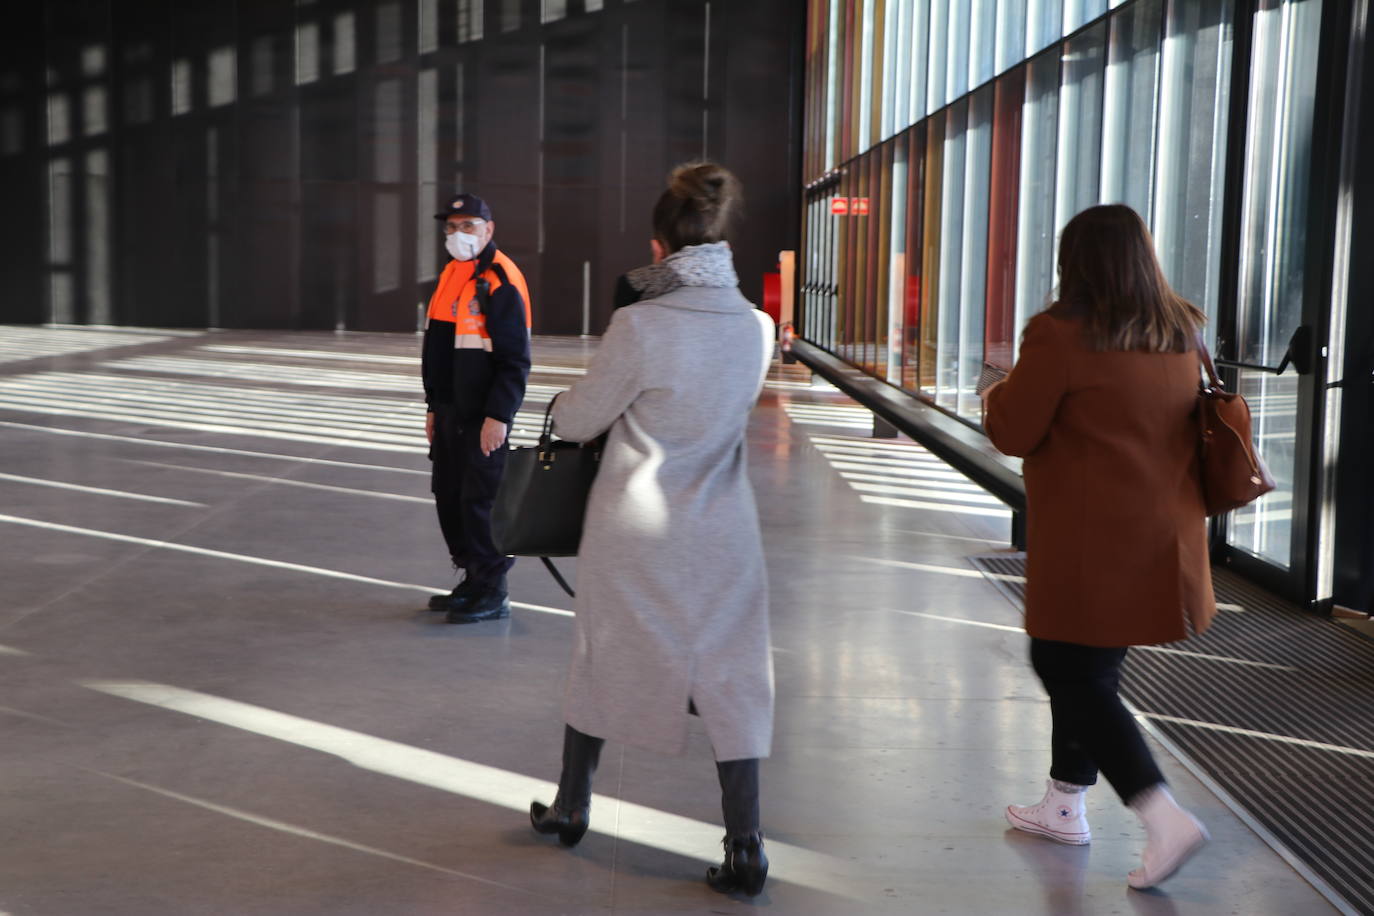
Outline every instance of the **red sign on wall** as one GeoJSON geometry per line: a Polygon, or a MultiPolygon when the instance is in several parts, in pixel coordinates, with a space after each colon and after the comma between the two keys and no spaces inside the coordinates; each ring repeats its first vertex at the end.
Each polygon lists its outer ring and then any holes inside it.
{"type": "Polygon", "coordinates": [[[831,205],[831,211],[832,215],[848,215],[849,211],[849,199],[844,197],[832,198],[831,205]]]}
{"type": "Polygon", "coordinates": [[[850,211],[852,215],[859,216],[865,216],[869,215],[870,209],[870,199],[867,197],[861,197],[851,199],[850,211]]]}

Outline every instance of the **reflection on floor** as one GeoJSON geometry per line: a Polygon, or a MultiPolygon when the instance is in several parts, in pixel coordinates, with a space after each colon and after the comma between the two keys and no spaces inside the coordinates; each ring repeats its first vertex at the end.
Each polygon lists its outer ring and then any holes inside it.
{"type": "MultiPolygon", "coordinates": [[[[0,574],[6,584],[0,610],[0,913],[204,914],[713,913],[745,907],[706,888],[701,874],[720,849],[718,788],[704,731],[680,760],[613,746],[603,755],[591,835],[571,853],[532,835],[521,812],[557,773],[571,605],[536,562],[520,562],[511,576],[517,607],[510,621],[452,628],[424,610],[425,594],[452,584],[428,497],[415,338],[408,335],[142,332],[0,329],[0,353],[21,353],[0,366],[0,574]]],[[[911,441],[866,439],[867,415],[796,368],[776,366],[752,423],[750,460],[768,541],[778,697],[776,748],[764,768],[764,816],[775,872],[758,905],[779,913],[1308,914],[1332,908],[1173,759],[1163,761],[1178,794],[1208,822],[1216,842],[1160,893],[1128,892],[1124,881],[1144,838],[1104,786],[1091,797],[1092,847],[1063,848],[1007,829],[1001,807],[1037,797],[1047,764],[1048,708],[1028,668],[1016,611],[968,561],[1005,545],[1010,524],[1005,510],[911,441]]],[[[579,376],[595,345],[578,340],[541,340],[519,441],[529,441],[549,396],[579,376]]]]}

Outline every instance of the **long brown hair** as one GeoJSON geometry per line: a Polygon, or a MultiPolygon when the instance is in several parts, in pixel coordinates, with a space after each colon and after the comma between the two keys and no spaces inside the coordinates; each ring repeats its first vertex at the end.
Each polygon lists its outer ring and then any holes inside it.
{"type": "Polygon", "coordinates": [[[1149,231],[1140,216],[1127,205],[1115,204],[1090,207],[1072,218],[1061,233],[1058,262],[1060,279],[1056,311],[1082,318],[1088,343],[1093,349],[1156,352],[1185,352],[1194,348],[1197,330],[1206,322],[1205,314],[1170,288],[1158,263],[1149,231]]]}
{"type": "Polygon", "coordinates": [[[653,227],[655,235],[672,253],[691,245],[713,243],[726,239],[737,211],[743,202],[740,181],[727,169],[710,161],[680,165],[670,176],[668,188],[661,195],[653,211],[653,227]]]}

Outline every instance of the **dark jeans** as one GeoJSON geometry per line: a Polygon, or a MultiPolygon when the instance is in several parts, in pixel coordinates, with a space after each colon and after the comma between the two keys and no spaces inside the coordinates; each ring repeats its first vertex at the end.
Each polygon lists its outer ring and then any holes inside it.
{"type": "MultiPolygon", "coordinates": [[[[717,762],[718,777],[722,791],[722,807],[726,833],[732,837],[744,837],[759,833],[759,759],[752,758],[717,762]]],[[[564,812],[588,806],[591,798],[593,778],[605,739],[590,736],[565,724],[563,762],[556,805],[564,812]]]]}
{"type": "Polygon", "coordinates": [[[440,526],[452,560],[475,584],[486,586],[497,584],[514,563],[514,559],[498,553],[492,538],[491,515],[494,497],[504,472],[508,450],[503,447],[484,457],[480,448],[480,433],[484,418],[465,419],[445,405],[435,405],[435,429],[429,455],[432,462],[431,489],[434,495],[440,526]]]}
{"type": "Polygon", "coordinates": [[[1082,785],[1095,784],[1099,769],[1121,798],[1128,805],[1138,793],[1164,781],[1133,718],[1119,698],[1120,667],[1126,656],[1126,648],[1101,648],[1031,638],[1031,663],[1050,697],[1052,716],[1052,779],[1082,785]]]}

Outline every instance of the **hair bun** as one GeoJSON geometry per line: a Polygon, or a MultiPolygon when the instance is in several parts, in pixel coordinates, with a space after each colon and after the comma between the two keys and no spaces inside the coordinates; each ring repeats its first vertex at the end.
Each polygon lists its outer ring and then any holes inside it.
{"type": "Polygon", "coordinates": [[[678,167],[669,176],[668,187],[655,208],[654,221],[656,237],[668,244],[671,251],[675,251],[685,246],[719,241],[725,238],[730,226],[742,204],[742,189],[738,178],[726,168],[713,162],[691,162],[678,167]]]}
{"type": "Polygon", "coordinates": [[[717,164],[708,162],[686,164],[675,169],[670,178],[670,190],[673,195],[687,201],[691,201],[698,211],[707,212],[728,208],[738,195],[738,181],[732,173],[717,164]]]}

